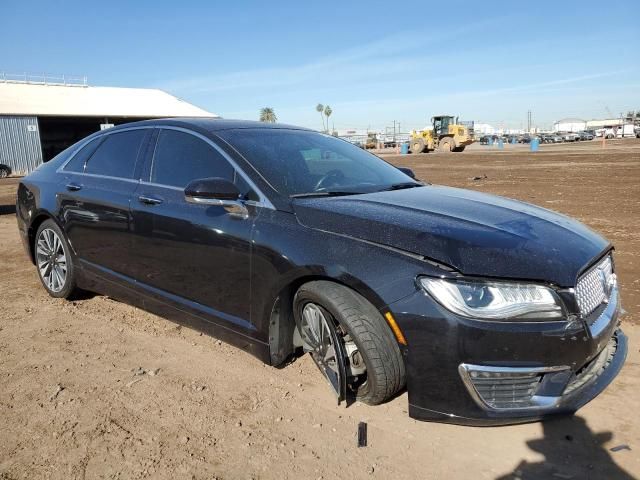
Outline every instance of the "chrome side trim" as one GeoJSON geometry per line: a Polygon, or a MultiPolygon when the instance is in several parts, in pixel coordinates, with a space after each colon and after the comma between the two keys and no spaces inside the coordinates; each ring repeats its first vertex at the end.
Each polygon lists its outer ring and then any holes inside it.
{"type": "Polygon", "coordinates": [[[79,175],[87,177],[100,178],[122,181],[136,184],[140,183],[139,180],[135,179],[131,179],[127,178],[110,176],[98,174],[85,173],[73,172],[68,172],[75,175],[79,175]]]}
{"type": "Polygon", "coordinates": [[[142,180],[141,179],[140,184],[143,185],[157,187],[174,190],[177,191],[184,192],[184,189],[182,188],[168,185],[155,183],[153,182],[149,182],[142,180]]]}
{"type": "Polygon", "coordinates": [[[225,200],[191,196],[185,195],[185,200],[189,203],[214,206],[221,206],[232,216],[244,219],[249,217],[248,211],[242,201],[236,200],[225,200]]]}
{"type": "Polygon", "coordinates": [[[571,369],[569,366],[529,367],[498,367],[467,364],[463,363],[459,365],[458,370],[464,384],[474,401],[484,410],[498,412],[516,411],[531,412],[539,412],[555,408],[563,397],[555,396],[534,395],[530,398],[533,405],[522,407],[497,408],[487,404],[482,398],[472,381],[470,375],[469,371],[480,371],[502,373],[549,373],[558,372],[571,369]]]}

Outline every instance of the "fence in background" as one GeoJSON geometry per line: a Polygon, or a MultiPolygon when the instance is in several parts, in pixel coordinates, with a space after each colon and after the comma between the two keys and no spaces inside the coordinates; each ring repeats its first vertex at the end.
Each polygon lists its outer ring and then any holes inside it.
{"type": "Polygon", "coordinates": [[[47,85],[77,86],[82,87],[88,86],[87,80],[87,76],[61,75],[42,73],[14,73],[0,72],[0,83],[21,83],[47,85]]]}

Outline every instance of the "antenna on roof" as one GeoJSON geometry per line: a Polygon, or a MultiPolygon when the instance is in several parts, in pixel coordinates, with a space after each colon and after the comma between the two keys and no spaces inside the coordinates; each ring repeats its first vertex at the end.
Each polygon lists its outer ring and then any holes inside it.
{"type": "Polygon", "coordinates": [[[43,73],[35,74],[26,72],[17,74],[4,72],[0,72],[0,83],[23,83],[28,84],[73,86],[86,87],[88,86],[88,79],[86,75],[80,76],[76,75],[56,74],[51,74],[43,73]]]}

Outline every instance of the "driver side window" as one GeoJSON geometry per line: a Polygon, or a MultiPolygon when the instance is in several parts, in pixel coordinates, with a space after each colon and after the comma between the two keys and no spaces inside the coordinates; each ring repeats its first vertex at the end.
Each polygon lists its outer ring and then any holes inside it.
{"type": "Polygon", "coordinates": [[[234,169],[218,151],[201,139],[193,135],[181,131],[162,129],[159,134],[153,158],[151,169],[151,182],[159,184],[183,188],[191,181],[199,178],[218,177],[234,181],[234,169]]]}

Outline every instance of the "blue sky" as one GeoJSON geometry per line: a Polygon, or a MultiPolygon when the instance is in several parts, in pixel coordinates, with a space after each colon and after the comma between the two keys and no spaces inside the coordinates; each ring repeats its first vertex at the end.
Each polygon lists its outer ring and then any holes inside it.
{"type": "Polygon", "coordinates": [[[273,106],[280,121],[320,129],[320,119],[314,107],[319,102],[332,105],[335,128],[382,128],[398,120],[404,129],[424,126],[433,114],[448,113],[467,119],[518,128],[526,125],[526,110],[533,111],[534,123],[545,128],[561,117],[599,118],[640,107],[640,1],[520,2],[335,1],[193,1],[69,2],[1,0],[0,7],[0,71],[87,74],[91,85],[161,88],[227,118],[257,119],[260,107],[273,106]]]}

